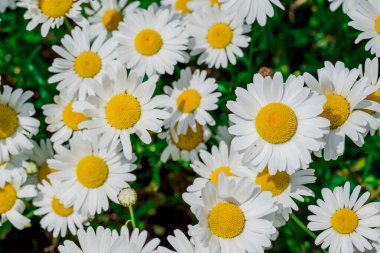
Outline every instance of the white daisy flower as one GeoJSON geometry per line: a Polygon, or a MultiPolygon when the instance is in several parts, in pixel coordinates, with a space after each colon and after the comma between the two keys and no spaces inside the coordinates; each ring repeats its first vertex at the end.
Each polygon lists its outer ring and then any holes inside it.
{"type": "Polygon", "coordinates": [[[208,247],[211,253],[244,252],[248,251],[253,252],[263,252],[264,248],[271,246],[270,236],[276,232],[272,222],[265,217],[276,211],[277,208],[271,199],[271,194],[268,192],[260,192],[259,187],[252,187],[252,183],[245,179],[227,177],[224,173],[220,173],[218,181],[218,189],[210,181],[203,190],[201,198],[193,194],[187,193],[183,195],[184,200],[190,205],[192,210],[199,222],[196,226],[192,227],[189,234],[196,240],[200,241],[204,247],[208,247]]]}
{"type": "Polygon", "coordinates": [[[330,10],[332,11],[336,11],[341,5],[343,9],[344,14],[345,12],[346,14],[349,10],[354,9],[359,2],[358,0],[329,0],[330,4],[330,10]]]}
{"type": "Polygon", "coordinates": [[[51,180],[57,180],[61,182],[57,190],[57,196],[66,207],[73,206],[75,211],[85,215],[93,215],[109,208],[109,199],[118,204],[117,194],[124,188],[128,186],[128,182],[133,182],[136,178],[131,172],[137,167],[124,158],[120,145],[112,145],[107,149],[100,149],[98,138],[94,137],[89,140],[85,140],[81,135],[75,135],[70,141],[70,149],[60,146],[56,146],[56,154],[53,159],[48,160],[49,167],[55,168],[58,172],[52,173],[47,177],[51,180]]]}
{"type": "Polygon", "coordinates": [[[127,68],[135,70],[141,75],[147,74],[149,76],[156,73],[161,74],[167,73],[171,75],[174,71],[174,66],[180,63],[186,62],[188,58],[186,51],[188,42],[188,37],[184,30],[184,24],[178,19],[167,9],[158,8],[154,5],[150,5],[148,9],[140,9],[133,13],[125,17],[124,21],[119,26],[119,30],[114,32],[113,37],[118,41],[120,45],[118,49],[119,56],[119,60],[125,64],[127,68]]]}
{"type": "Polygon", "coordinates": [[[344,187],[337,187],[332,191],[326,188],[322,190],[323,200],[317,199],[317,206],[313,205],[309,206],[309,210],[315,215],[308,216],[309,223],[308,228],[313,231],[322,231],[316,239],[315,243],[325,249],[329,247],[329,252],[344,253],[351,253],[355,251],[364,252],[372,249],[371,242],[379,241],[379,235],[375,228],[380,226],[380,213],[375,203],[365,204],[371,194],[368,191],[359,197],[361,187],[357,186],[350,194],[350,183],[346,182],[344,187]]]}
{"type": "MultiPolygon", "coordinates": [[[[306,85],[319,94],[326,97],[326,102],[323,107],[323,112],[320,116],[324,117],[330,121],[330,132],[324,137],[326,144],[323,152],[325,160],[334,160],[343,154],[345,145],[345,137],[348,136],[356,145],[361,146],[364,144],[364,138],[369,131],[369,128],[373,128],[373,130],[377,130],[379,126],[375,119],[369,114],[360,109],[365,109],[379,111],[379,104],[365,99],[367,96],[376,91],[374,87],[367,84],[366,78],[358,79],[360,74],[358,69],[348,70],[342,62],[337,62],[335,66],[329,62],[325,62],[325,67],[318,71],[318,80],[306,72],[304,75],[306,85]]],[[[320,155],[321,151],[316,153],[320,155]]]]}
{"type": "Polygon", "coordinates": [[[85,0],[50,0],[46,1],[34,0],[20,0],[17,4],[17,6],[28,9],[23,17],[27,20],[31,19],[26,29],[29,31],[33,30],[37,25],[42,24],[41,31],[41,36],[46,37],[48,33],[51,28],[58,28],[63,25],[65,19],[68,18],[72,20],[78,24],[83,24],[84,19],[81,14],[81,5],[89,1],[85,0]]]}
{"type": "Polygon", "coordinates": [[[102,75],[107,72],[111,64],[116,65],[115,60],[117,55],[115,50],[119,44],[113,39],[106,40],[107,34],[102,34],[97,37],[95,41],[91,43],[88,28],[87,26],[82,29],[78,27],[72,30],[71,35],[65,35],[61,41],[64,47],[57,46],[53,46],[53,50],[62,58],[55,59],[52,65],[49,69],[50,72],[55,73],[48,80],[49,83],[58,83],[57,88],[66,98],[73,99],[78,96],[79,100],[83,100],[89,95],[94,95],[93,84],[95,80],[100,80],[102,75]]]}
{"type": "Polygon", "coordinates": [[[311,152],[320,150],[325,144],[323,136],[328,133],[329,121],[319,116],[322,112],[326,98],[313,92],[308,88],[304,87],[304,78],[290,75],[285,84],[281,73],[276,73],[273,78],[269,77],[264,77],[259,74],[254,75],[253,84],[248,84],[247,89],[236,88],[237,101],[228,101],[227,106],[232,113],[229,118],[232,124],[228,131],[235,136],[231,144],[238,152],[244,152],[244,159],[260,172],[268,167],[269,173],[273,175],[278,171],[287,171],[289,175],[301,168],[306,169],[312,160],[311,152]]]}
{"type": "Polygon", "coordinates": [[[192,185],[187,188],[188,192],[201,196],[201,190],[205,187],[207,183],[211,181],[218,188],[218,180],[219,174],[223,172],[227,176],[237,176],[231,171],[236,170],[241,171],[248,170],[243,164],[242,159],[243,159],[242,155],[233,150],[228,147],[226,143],[222,142],[218,146],[212,146],[210,153],[205,150],[200,150],[199,155],[201,160],[196,160],[191,164],[191,168],[200,176],[195,179],[192,185]]]}
{"type": "Polygon", "coordinates": [[[124,17],[134,12],[139,6],[140,2],[130,2],[127,0],[104,0],[100,3],[99,1],[90,1],[90,8],[86,8],[86,12],[89,17],[88,20],[90,24],[90,29],[89,27],[91,37],[95,37],[103,33],[107,33],[109,36],[113,31],[117,30],[120,22],[123,21],[124,17]]]}
{"type": "Polygon", "coordinates": [[[38,120],[31,117],[36,113],[32,103],[26,103],[27,100],[33,96],[33,92],[29,91],[24,92],[20,89],[12,90],[12,88],[8,86],[3,86],[3,92],[0,88],[0,161],[4,162],[9,160],[11,155],[17,155],[33,148],[33,144],[30,138],[38,132],[40,123],[38,120]]]}
{"type": "Polygon", "coordinates": [[[18,178],[27,178],[27,173],[25,169],[24,170],[23,161],[25,161],[27,157],[23,154],[20,155],[10,156],[10,160],[3,162],[0,161],[0,187],[4,187],[5,183],[6,183],[18,178]]]}
{"type": "Polygon", "coordinates": [[[200,10],[204,8],[216,6],[221,7],[221,1],[219,0],[190,0],[187,5],[188,8],[192,11],[200,10]]]}
{"type": "Polygon", "coordinates": [[[166,105],[171,114],[171,115],[165,122],[165,128],[170,128],[177,125],[176,129],[178,134],[183,134],[187,132],[189,125],[194,132],[196,129],[196,125],[199,124],[203,126],[207,125],[215,125],[215,122],[209,112],[218,109],[217,102],[222,93],[216,92],[218,86],[214,78],[207,78],[207,72],[205,71],[195,70],[194,74],[189,67],[181,71],[180,78],[178,81],[173,82],[172,87],[166,86],[164,88],[165,92],[169,95],[170,99],[167,101],[166,105]]]}
{"type": "Polygon", "coordinates": [[[24,185],[27,177],[16,177],[9,181],[4,186],[0,187],[0,228],[3,223],[9,220],[12,225],[18,229],[22,229],[30,223],[30,219],[22,215],[25,209],[25,205],[21,198],[32,198],[36,196],[37,192],[34,185],[24,185]]]}
{"type": "Polygon", "coordinates": [[[237,63],[236,57],[242,57],[244,53],[241,48],[249,47],[250,37],[243,34],[250,32],[251,27],[244,24],[244,19],[235,13],[231,14],[227,14],[220,10],[218,6],[204,8],[200,12],[195,12],[190,16],[186,31],[190,36],[190,43],[191,55],[200,55],[196,64],[206,63],[209,68],[227,68],[229,62],[234,65],[237,63]]]}
{"type": "Polygon", "coordinates": [[[255,23],[256,19],[260,26],[264,26],[266,23],[268,17],[272,18],[274,15],[274,11],[272,3],[283,10],[285,9],[281,2],[278,0],[219,0],[222,5],[222,10],[226,12],[231,14],[235,13],[239,13],[239,15],[245,18],[247,23],[250,24],[255,23]]]}
{"type": "Polygon", "coordinates": [[[182,160],[187,161],[194,161],[198,159],[198,154],[200,150],[208,150],[205,144],[211,136],[211,133],[208,127],[197,124],[194,132],[190,127],[185,134],[177,134],[176,127],[170,129],[158,135],[162,139],[166,139],[168,146],[164,150],[161,155],[161,161],[164,162],[171,158],[174,161],[182,160]]]}
{"type": "Polygon", "coordinates": [[[177,230],[174,231],[174,236],[168,236],[167,240],[171,245],[173,247],[175,251],[173,251],[161,246],[157,248],[157,253],[210,253],[209,249],[206,247],[202,246],[199,240],[195,240],[194,243],[189,240],[185,234],[181,231],[177,229],[177,230]]]}
{"type": "Polygon", "coordinates": [[[363,40],[369,40],[364,48],[377,56],[375,57],[380,57],[380,2],[373,0],[363,0],[356,3],[354,8],[348,11],[348,15],[352,21],[348,23],[352,27],[360,31],[361,32],[358,37],[355,41],[356,44],[363,40]]]}
{"type": "Polygon", "coordinates": [[[88,218],[75,212],[74,211],[72,206],[66,207],[60,202],[59,198],[57,198],[56,193],[57,182],[53,181],[51,186],[47,181],[43,181],[42,184],[37,185],[39,192],[32,204],[38,208],[34,211],[34,215],[43,216],[40,222],[42,228],[46,229],[49,232],[53,232],[53,237],[57,237],[59,236],[65,237],[67,233],[67,230],[69,230],[71,234],[76,235],[77,229],[83,228],[83,224],[88,218]]]}
{"type": "Polygon", "coordinates": [[[60,144],[64,143],[72,137],[75,132],[79,133],[83,131],[77,126],[84,121],[89,120],[89,118],[81,113],[73,111],[73,105],[77,100],[73,99],[73,100],[68,99],[63,96],[54,96],[54,104],[47,104],[42,107],[44,116],[46,116],[45,121],[48,125],[46,130],[54,134],[50,138],[52,142],[60,144]]]}
{"type": "Polygon", "coordinates": [[[145,81],[133,71],[128,74],[124,68],[119,68],[115,75],[115,80],[111,80],[106,74],[103,78],[102,83],[94,86],[98,97],[90,97],[88,101],[75,103],[73,108],[92,118],[90,120],[82,122],[79,126],[80,129],[87,128],[85,135],[91,138],[95,137],[100,134],[100,148],[104,148],[113,143],[121,143],[123,147],[123,152],[127,159],[132,159],[132,147],[130,137],[131,134],[136,134],[144,143],[149,144],[152,140],[150,132],[156,133],[161,132],[161,128],[163,124],[163,120],[169,117],[169,113],[161,108],[167,100],[167,96],[163,95],[153,96],[158,78],[156,75],[152,76],[145,81]]]}
{"type": "Polygon", "coordinates": [[[10,9],[15,9],[16,7],[16,0],[4,0],[0,1],[0,13],[4,13],[8,7],[10,9]]]}

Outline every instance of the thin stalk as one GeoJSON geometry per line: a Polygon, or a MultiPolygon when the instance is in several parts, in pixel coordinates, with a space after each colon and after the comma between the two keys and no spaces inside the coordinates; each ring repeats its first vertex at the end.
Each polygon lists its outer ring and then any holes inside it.
{"type": "Polygon", "coordinates": [[[68,31],[71,32],[72,31],[72,27],[68,19],[65,17],[64,22],[65,25],[68,31]]]}
{"type": "Polygon", "coordinates": [[[129,210],[131,218],[130,220],[132,224],[133,229],[137,228],[136,227],[136,223],[134,215],[134,213],[132,205],[130,205],[129,208],[129,210]]]}

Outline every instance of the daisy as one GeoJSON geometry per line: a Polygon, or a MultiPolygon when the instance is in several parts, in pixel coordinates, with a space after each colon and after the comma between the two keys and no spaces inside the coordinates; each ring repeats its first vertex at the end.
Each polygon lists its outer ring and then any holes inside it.
{"type": "Polygon", "coordinates": [[[49,104],[42,106],[44,116],[46,116],[45,121],[48,125],[46,130],[54,134],[50,138],[52,142],[60,144],[64,143],[72,137],[75,132],[79,133],[83,131],[78,128],[78,126],[80,123],[89,119],[89,118],[81,113],[73,111],[73,105],[77,100],[73,99],[73,100],[65,98],[65,97],[61,95],[54,97],[54,104],[49,104]]]}
{"type": "Polygon", "coordinates": [[[359,2],[358,0],[329,0],[329,2],[331,2],[330,6],[330,10],[332,11],[336,11],[341,5],[343,8],[343,12],[346,13],[350,10],[355,8],[356,6],[359,2]]]}
{"type": "Polygon", "coordinates": [[[273,78],[256,74],[253,79],[253,84],[249,84],[246,89],[236,88],[237,101],[228,101],[227,106],[231,112],[230,119],[232,125],[229,129],[230,134],[235,135],[231,145],[239,152],[244,152],[244,159],[260,172],[267,167],[270,174],[274,175],[277,171],[287,171],[289,175],[301,168],[306,169],[312,160],[311,152],[320,150],[325,144],[323,136],[328,133],[329,121],[319,116],[323,110],[323,104],[327,101],[324,97],[316,94],[304,86],[304,78],[291,75],[284,84],[282,73],[276,73],[273,78]]]}
{"type": "Polygon", "coordinates": [[[208,247],[211,253],[244,252],[263,252],[263,249],[271,245],[270,236],[276,232],[271,220],[268,220],[265,216],[275,212],[277,208],[274,204],[272,200],[269,192],[260,192],[259,187],[252,187],[252,184],[246,179],[236,179],[228,177],[223,173],[220,173],[218,181],[218,189],[210,181],[203,190],[201,198],[191,193],[185,193],[183,196],[184,200],[191,206],[191,210],[195,215],[199,222],[196,226],[192,227],[189,233],[194,240],[199,240],[204,247],[208,247]]]}
{"type": "Polygon", "coordinates": [[[204,8],[216,6],[221,7],[221,1],[219,0],[190,0],[187,5],[190,10],[193,11],[200,10],[204,8]]]}
{"type": "Polygon", "coordinates": [[[376,57],[380,57],[380,3],[375,0],[362,0],[364,1],[359,1],[355,4],[355,8],[349,10],[348,15],[352,21],[348,23],[352,27],[360,31],[361,32],[358,37],[355,41],[356,44],[363,40],[369,40],[366,45],[365,49],[373,54],[376,54],[376,57]]]}
{"type": "Polygon", "coordinates": [[[313,205],[309,206],[309,210],[314,214],[308,217],[309,223],[308,228],[313,231],[322,231],[315,240],[316,245],[322,244],[323,249],[329,248],[329,252],[346,253],[358,252],[366,252],[372,249],[371,242],[379,241],[379,235],[375,228],[380,226],[380,213],[375,203],[365,204],[371,194],[368,191],[359,197],[361,187],[357,186],[350,194],[350,183],[346,182],[344,187],[337,187],[332,191],[326,188],[322,189],[322,194],[323,200],[317,200],[317,206],[313,205]]]}
{"type": "Polygon", "coordinates": [[[168,97],[164,95],[153,96],[158,78],[156,75],[150,77],[144,83],[142,77],[138,76],[133,71],[128,74],[124,68],[119,68],[114,76],[116,80],[111,80],[107,75],[103,77],[102,83],[95,86],[97,98],[92,97],[87,101],[74,104],[74,108],[92,118],[79,124],[80,129],[87,128],[85,135],[91,138],[95,137],[100,134],[100,148],[104,148],[113,143],[121,143],[123,147],[123,152],[127,159],[132,159],[132,147],[130,137],[131,134],[136,134],[144,143],[149,144],[152,140],[150,132],[156,133],[160,132],[164,119],[168,118],[169,113],[161,109],[168,97]]]}
{"type": "Polygon", "coordinates": [[[28,9],[23,17],[27,20],[32,19],[27,26],[27,30],[30,31],[34,29],[37,25],[42,24],[41,31],[41,36],[46,37],[48,33],[51,28],[58,28],[63,25],[65,19],[68,18],[72,20],[78,24],[82,24],[84,20],[81,14],[81,5],[89,0],[43,0],[45,1],[37,0],[20,0],[17,4],[17,6],[28,9]]]}
{"type": "Polygon", "coordinates": [[[10,9],[15,9],[16,7],[16,0],[4,0],[0,1],[0,13],[4,13],[8,7],[10,9]]]}
{"type": "Polygon", "coordinates": [[[101,2],[95,1],[90,1],[90,8],[86,8],[86,12],[89,17],[88,20],[90,24],[90,36],[95,37],[103,33],[108,33],[108,36],[112,32],[118,29],[119,23],[127,16],[134,12],[138,7],[140,3],[138,2],[132,2],[128,3],[128,0],[105,0],[101,2]]]}
{"type": "Polygon", "coordinates": [[[56,196],[56,187],[59,187],[56,182],[53,181],[51,186],[47,181],[43,181],[42,184],[37,185],[39,192],[32,204],[38,208],[34,211],[34,215],[43,216],[40,222],[42,228],[43,228],[50,232],[53,232],[53,237],[57,237],[59,236],[65,237],[67,233],[67,230],[69,230],[71,234],[76,235],[77,229],[83,228],[82,223],[88,219],[86,217],[74,212],[73,207],[65,207],[56,196]]]}
{"type": "Polygon", "coordinates": [[[54,60],[53,64],[48,70],[54,74],[48,81],[50,83],[58,83],[57,88],[60,92],[68,98],[73,100],[77,95],[79,100],[83,100],[89,95],[94,95],[93,84],[95,80],[99,81],[102,75],[108,72],[109,65],[115,64],[116,55],[117,55],[115,50],[119,44],[113,39],[106,40],[107,34],[102,34],[97,37],[95,41],[91,43],[89,33],[88,27],[84,27],[83,29],[77,27],[71,31],[71,35],[65,35],[61,41],[64,47],[57,46],[53,46],[53,50],[61,57],[54,60]]]}
{"type": "Polygon", "coordinates": [[[237,61],[235,57],[242,57],[243,55],[241,48],[249,47],[250,37],[243,34],[250,32],[251,27],[244,24],[244,21],[241,15],[231,14],[226,14],[217,6],[212,7],[207,7],[198,12],[194,12],[190,17],[189,22],[185,31],[190,35],[190,43],[191,55],[200,55],[196,64],[206,63],[209,68],[215,67],[216,68],[227,68],[228,63],[235,65],[237,61]]]}
{"type": "Polygon", "coordinates": [[[26,103],[27,100],[33,96],[33,92],[29,91],[24,92],[20,89],[12,90],[12,88],[8,86],[3,86],[3,92],[0,88],[0,161],[4,162],[9,160],[11,155],[17,155],[33,148],[33,144],[30,138],[38,132],[40,123],[38,120],[31,117],[36,113],[32,103],[26,103]]]}
{"type": "MultiPolygon", "coordinates": [[[[337,62],[335,66],[329,62],[325,62],[325,67],[318,71],[318,80],[306,72],[304,76],[307,86],[317,93],[326,97],[326,101],[323,107],[323,112],[320,116],[324,117],[330,121],[330,132],[324,137],[326,144],[323,152],[325,160],[334,160],[344,153],[344,149],[345,137],[348,136],[356,145],[361,146],[364,144],[364,138],[368,132],[370,127],[376,127],[372,131],[379,128],[372,116],[360,109],[371,109],[377,111],[380,109],[379,104],[365,99],[367,96],[376,91],[374,87],[367,84],[366,78],[358,79],[360,74],[358,69],[348,70],[342,62],[337,62]]],[[[321,156],[321,151],[316,153],[321,156]]]]}
{"type": "Polygon", "coordinates": [[[235,13],[239,13],[239,15],[245,18],[247,23],[250,24],[254,23],[257,20],[260,26],[266,25],[267,17],[274,17],[274,11],[272,3],[283,10],[285,9],[281,2],[278,0],[219,0],[222,5],[222,10],[226,12],[231,14],[235,13]]]}
{"type": "Polygon", "coordinates": [[[173,74],[175,65],[186,62],[188,58],[186,51],[188,42],[188,37],[184,30],[184,24],[178,19],[167,9],[159,8],[154,5],[150,5],[147,10],[141,9],[127,16],[119,26],[119,30],[113,33],[114,38],[118,41],[120,45],[118,50],[119,56],[119,60],[125,64],[127,68],[135,70],[141,75],[147,74],[149,76],[155,73],[162,74],[166,73],[173,74]]]}
{"type": "Polygon", "coordinates": [[[164,247],[158,247],[157,252],[158,253],[210,253],[209,249],[205,247],[200,244],[199,240],[195,240],[194,243],[189,240],[185,234],[181,231],[177,229],[177,230],[174,231],[174,236],[168,236],[168,241],[174,249],[176,251],[172,251],[164,247]]]}
{"type": "Polygon", "coordinates": [[[236,170],[241,171],[248,170],[243,164],[242,159],[242,155],[229,148],[225,142],[221,142],[218,147],[213,145],[210,153],[205,150],[200,150],[199,154],[200,160],[194,161],[191,165],[192,169],[200,176],[195,179],[192,185],[187,188],[187,192],[193,193],[200,196],[202,190],[208,182],[212,181],[217,188],[218,186],[218,178],[220,173],[222,172],[229,176],[237,176],[231,171],[236,170]]]}
{"type": "Polygon", "coordinates": [[[195,132],[197,123],[203,126],[207,125],[215,125],[215,122],[209,112],[217,109],[217,105],[218,99],[222,94],[216,91],[218,87],[214,78],[207,78],[207,72],[198,70],[193,73],[189,67],[181,71],[180,78],[178,81],[173,82],[172,87],[166,86],[164,89],[170,98],[167,103],[167,109],[171,112],[171,116],[165,121],[165,127],[168,128],[173,127],[177,125],[178,134],[183,134],[187,132],[189,125],[195,132]]]}
{"type": "Polygon", "coordinates": [[[25,203],[19,198],[32,198],[37,195],[37,191],[33,185],[24,185],[27,177],[15,177],[0,188],[0,228],[3,224],[3,223],[9,220],[11,224],[15,227],[20,230],[29,224],[31,220],[22,215],[25,208],[25,203]]]}
{"type": "Polygon", "coordinates": [[[177,134],[177,130],[176,127],[171,128],[165,132],[158,135],[161,139],[166,139],[168,145],[164,150],[161,155],[161,161],[166,162],[170,158],[174,161],[182,160],[187,161],[194,161],[198,159],[198,154],[200,150],[206,150],[207,148],[205,144],[211,136],[211,133],[208,127],[197,124],[194,132],[190,127],[185,134],[177,134]]]}
{"type": "Polygon", "coordinates": [[[86,140],[80,135],[76,135],[69,141],[70,149],[60,146],[56,146],[56,154],[53,159],[48,160],[48,166],[54,168],[59,171],[48,175],[49,180],[58,180],[61,182],[57,190],[57,196],[65,207],[74,206],[74,211],[86,215],[93,215],[109,208],[109,199],[118,204],[117,194],[124,188],[128,186],[128,182],[133,182],[136,178],[131,172],[137,167],[125,159],[122,153],[120,145],[112,145],[107,149],[103,149],[99,148],[99,141],[95,136],[90,140],[86,140]]]}

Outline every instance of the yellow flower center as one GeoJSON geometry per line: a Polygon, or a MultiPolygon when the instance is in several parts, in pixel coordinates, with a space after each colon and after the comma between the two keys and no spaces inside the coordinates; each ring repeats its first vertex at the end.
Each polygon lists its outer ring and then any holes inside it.
{"type": "Polygon", "coordinates": [[[216,4],[220,7],[221,7],[221,2],[220,4],[219,0],[208,0],[210,1],[210,5],[213,6],[216,4]]]}
{"type": "Polygon", "coordinates": [[[19,122],[18,120],[18,116],[15,110],[12,108],[6,105],[0,104],[0,140],[8,138],[10,136],[14,133],[15,133],[18,127],[19,122]]]}
{"type": "Polygon", "coordinates": [[[220,203],[211,210],[208,217],[208,224],[210,229],[213,234],[217,236],[222,238],[227,239],[235,238],[243,232],[245,225],[245,217],[241,209],[236,205],[232,203],[220,203]]]}
{"type": "Polygon", "coordinates": [[[340,95],[331,94],[327,94],[326,96],[327,100],[323,107],[323,112],[320,116],[325,118],[329,120],[330,122],[330,128],[332,129],[336,129],[344,124],[348,118],[350,114],[350,106],[345,97],[344,97],[340,95]]]}
{"type": "Polygon", "coordinates": [[[11,210],[16,202],[17,198],[17,192],[15,188],[11,184],[7,183],[8,184],[5,184],[3,188],[0,188],[0,214],[3,214],[11,210]]]}
{"type": "Polygon", "coordinates": [[[175,11],[181,12],[182,15],[189,14],[192,12],[187,6],[187,4],[192,0],[177,0],[174,6],[175,11]]]}
{"type": "Polygon", "coordinates": [[[377,17],[375,21],[375,29],[378,34],[380,34],[380,15],[378,16],[377,17]]]}
{"type": "Polygon", "coordinates": [[[104,27],[108,30],[106,31],[111,32],[117,29],[119,25],[119,24],[123,19],[123,17],[119,10],[114,9],[110,9],[105,12],[102,18],[102,20],[104,27]]]}
{"type": "Polygon", "coordinates": [[[178,135],[178,142],[175,142],[173,138],[172,139],[173,143],[181,150],[191,151],[198,147],[204,140],[204,138],[203,127],[197,123],[196,127],[196,131],[195,132],[189,127],[186,133],[187,134],[182,134],[178,135]]]}
{"type": "Polygon", "coordinates": [[[358,226],[359,220],[359,219],[356,213],[350,209],[344,208],[342,209],[336,210],[331,219],[331,223],[333,228],[337,233],[344,234],[349,234],[355,231],[358,226]]]}
{"type": "Polygon", "coordinates": [[[54,196],[52,199],[52,208],[54,212],[58,215],[62,217],[66,217],[70,216],[73,212],[73,208],[72,207],[68,208],[64,208],[66,207],[61,203],[59,199],[54,196]]]}
{"type": "Polygon", "coordinates": [[[270,175],[268,170],[266,167],[265,170],[259,173],[256,177],[255,183],[261,186],[261,190],[262,192],[266,191],[270,191],[271,192],[273,197],[279,196],[281,194],[288,188],[290,180],[290,178],[287,172],[279,172],[279,171],[274,175],[270,175]]]}
{"type": "Polygon", "coordinates": [[[219,23],[214,25],[208,30],[207,38],[208,42],[211,46],[212,47],[216,49],[223,49],[227,47],[232,42],[233,36],[233,31],[229,24],[223,23],[219,23]]]}
{"type": "MultiPolygon", "coordinates": [[[[375,101],[373,102],[380,103],[380,89],[378,89],[378,90],[371,94],[366,97],[366,100],[375,101]]],[[[375,112],[376,111],[365,109],[363,109],[361,110],[370,114],[374,114],[375,112]]]]}
{"type": "Polygon", "coordinates": [[[45,161],[45,163],[41,165],[40,169],[38,170],[37,177],[39,182],[42,183],[43,180],[46,180],[47,182],[51,182],[50,181],[47,176],[52,173],[59,171],[54,169],[53,169],[49,167],[47,163],[45,161]]]}
{"type": "Polygon", "coordinates": [[[70,10],[72,6],[74,1],[72,0],[40,0],[39,2],[40,8],[42,13],[49,17],[53,18],[57,18],[65,16],[70,10]]]}
{"type": "Polygon", "coordinates": [[[108,103],[105,108],[105,115],[108,122],[111,126],[117,129],[123,130],[124,129],[128,129],[134,126],[139,120],[142,112],[140,104],[138,100],[133,96],[128,94],[119,94],[112,97],[108,103]]]}
{"type": "Polygon", "coordinates": [[[70,103],[66,105],[63,111],[62,115],[64,124],[69,128],[75,131],[77,131],[79,130],[78,125],[82,122],[90,119],[90,118],[81,113],[75,112],[73,112],[72,104],[74,104],[71,101],[70,103]]]}
{"type": "Polygon", "coordinates": [[[259,135],[266,141],[273,144],[279,144],[284,143],[288,141],[293,137],[296,132],[297,128],[297,118],[295,112],[288,106],[284,104],[280,103],[271,103],[262,108],[258,113],[256,120],[256,129],[259,135]]]}
{"type": "Polygon", "coordinates": [[[156,31],[151,29],[144,29],[138,33],[135,39],[135,47],[136,49],[141,55],[146,56],[152,56],[156,54],[161,50],[163,43],[161,35],[156,31]]]}
{"type": "Polygon", "coordinates": [[[201,101],[201,96],[198,91],[197,91],[193,89],[187,89],[178,96],[176,103],[179,110],[184,113],[191,113],[195,111],[200,105],[201,101]]]}
{"type": "Polygon", "coordinates": [[[76,168],[76,173],[78,181],[85,187],[92,189],[97,188],[103,185],[106,181],[108,177],[109,173],[109,169],[107,163],[103,159],[93,155],[86,157],[79,161],[76,168]]]}
{"type": "Polygon", "coordinates": [[[214,184],[216,187],[217,189],[218,187],[218,178],[220,173],[224,172],[226,175],[227,176],[236,176],[236,175],[232,173],[230,167],[221,167],[213,171],[210,177],[210,179],[214,184]]]}
{"type": "Polygon", "coordinates": [[[79,76],[83,78],[92,78],[97,75],[100,71],[102,67],[102,61],[98,54],[95,53],[90,51],[85,51],[78,55],[75,61],[74,69],[78,75],[79,76]]]}

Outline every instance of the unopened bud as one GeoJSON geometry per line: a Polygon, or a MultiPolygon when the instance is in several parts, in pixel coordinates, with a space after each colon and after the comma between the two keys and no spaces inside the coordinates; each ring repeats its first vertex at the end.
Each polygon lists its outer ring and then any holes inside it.
{"type": "Polygon", "coordinates": [[[121,190],[118,195],[118,199],[121,205],[125,206],[126,207],[133,206],[136,202],[137,198],[137,194],[135,190],[131,188],[128,187],[121,190]]]}
{"type": "Polygon", "coordinates": [[[271,69],[264,66],[265,67],[261,67],[258,73],[262,75],[263,77],[272,76],[272,71],[271,69]]]}

